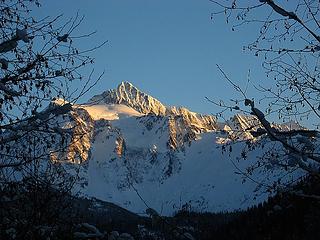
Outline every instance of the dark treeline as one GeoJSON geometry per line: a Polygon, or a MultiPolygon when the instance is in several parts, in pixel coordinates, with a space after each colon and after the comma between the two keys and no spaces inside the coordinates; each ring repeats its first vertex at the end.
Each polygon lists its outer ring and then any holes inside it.
{"type": "Polygon", "coordinates": [[[320,239],[320,201],[313,198],[313,194],[320,193],[320,185],[318,179],[308,179],[302,182],[304,191],[304,197],[289,193],[279,194],[274,197],[270,198],[265,202],[244,211],[214,214],[208,213],[198,214],[200,213],[182,212],[178,213],[175,217],[176,221],[181,224],[186,224],[194,227],[194,236],[198,239],[227,239],[238,240],[261,239],[280,239],[284,240],[303,239],[320,239]]]}
{"type": "MultiPolygon", "coordinates": [[[[158,217],[154,219],[139,216],[113,204],[94,199],[77,198],[68,194],[61,194],[51,189],[41,188],[31,191],[24,186],[13,185],[9,188],[1,191],[2,201],[0,216],[0,239],[44,239],[49,236],[53,239],[75,239],[73,235],[80,223],[89,223],[98,228],[106,236],[112,231],[125,232],[129,233],[136,239],[150,240],[159,239],[187,239],[191,235],[194,239],[235,240],[279,239],[284,240],[313,240],[320,239],[320,200],[313,196],[318,196],[320,192],[320,185],[318,179],[308,179],[303,180],[297,187],[298,191],[294,190],[271,197],[265,202],[243,211],[212,213],[196,213],[188,210],[180,211],[173,217],[158,217]],[[12,229],[14,229],[14,238],[12,238],[12,229]],[[144,231],[142,235],[142,226],[144,231]]],[[[95,239],[108,239],[107,236],[95,239]]]]}

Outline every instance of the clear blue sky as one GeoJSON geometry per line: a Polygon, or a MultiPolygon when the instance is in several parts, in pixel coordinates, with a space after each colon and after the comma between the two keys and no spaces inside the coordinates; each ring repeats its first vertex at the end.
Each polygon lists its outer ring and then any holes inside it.
{"type": "Polygon", "coordinates": [[[75,15],[77,11],[85,16],[85,21],[80,28],[81,32],[86,33],[96,30],[97,34],[80,47],[92,46],[106,40],[110,42],[93,54],[96,59],[95,69],[96,73],[106,71],[103,79],[81,100],[83,101],[107,89],[114,88],[122,81],[130,81],[139,88],[155,97],[167,105],[183,106],[200,113],[214,113],[219,110],[205,100],[206,96],[215,100],[233,98],[235,93],[227,82],[223,79],[216,67],[217,63],[238,83],[245,85],[248,70],[251,69],[251,77],[262,81],[266,77],[262,74],[261,63],[253,55],[242,51],[242,46],[254,39],[254,30],[245,28],[240,31],[231,32],[231,25],[226,25],[223,18],[214,22],[210,18],[214,6],[207,0],[75,0],[56,0],[54,1],[42,1],[42,8],[35,10],[36,16],[64,14],[65,18],[75,15]]]}

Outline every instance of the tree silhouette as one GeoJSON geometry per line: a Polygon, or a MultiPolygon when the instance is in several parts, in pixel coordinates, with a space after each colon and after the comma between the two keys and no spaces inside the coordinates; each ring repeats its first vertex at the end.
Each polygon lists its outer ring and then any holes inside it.
{"type": "MultiPolygon", "coordinates": [[[[73,161],[80,164],[86,156],[87,146],[84,146],[90,134],[90,130],[80,119],[91,121],[89,116],[83,110],[71,106],[95,84],[93,67],[90,71],[86,66],[94,64],[94,58],[90,56],[93,51],[105,44],[104,42],[89,49],[81,49],[77,47],[81,41],[88,39],[95,32],[77,35],[79,25],[83,22],[84,17],[77,15],[66,20],[60,16],[37,19],[31,13],[42,7],[38,0],[7,0],[0,2],[0,131],[0,186],[1,194],[0,227],[3,231],[4,236],[13,235],[19,238],[35,239],[40,230],[47,224],[47,231],[61,225],[59,218],[66,215],[63,209],[67,209],[69,194],[77,179],[76,167],[73,175],[68,174],[64,168],[63,162],[73,161]]],[[[96,77],[98,81],[102,74],[96,77]]]]}
{"type": "MultiPolygon", "coordinates": [[[[285,174],[297,170],[302,170],[307,174],[319,179],[320,175],[319,131],[320,109],[319,105],[320,75],[319,62],[320,38],[318,34],[320,14],[320,7],[318,1],[306,0],[294,2],[288,1],[279,3],[272,0],[265,0],[245,2],[234,0],[229,4],[222,1],[209,0],[213,3],[215,11],[212,15],[212,19],[224,14],[227,24],[232,24],[232,31],[237,30],[246,25],[252,25],[252,29],[257,29],[257,36],[252,43],[248,44],[244,49],[253,53],[262,64],[268,82],[264,85],[257,81],[253,81],[253,85],[259,90],[260,99],[254,99],[250,97],[246,89],[241,87],[228,77],[219,65],[218,67],[223,76],[240,95],[240,98],[230,102],[222,101],[214,103],[226,110],[238,111],[252,114],[255,120],[249,128],[240,131],[248,133],[250,137],[254,137],[262,139],[267,137],[274,143],[259,160],[257,164],[243,172],[246,176],[250,176],[255,169],[265,167],[270,170],[271,165],[284,169],[285,174]],[[288,120],[294,120],[298,122],[293,128],[282,130],[270,122],[271,116],[276,116],[284,122],[288,120]],[[307,119],[311,123],[308,130],[302,127],[307,119]],[[261,109],[263,105],[267,106],[265,110],[261,109]]],[[[281,190],[284,184],[287,192],[292,184],[287,182],[282,184],[275,182],[269,189],[281,190]]],[[[247,141],[248,145],[242,154],[243,158],[256,146],[253,141],[247,141]]],[[[294,193],[303,197],[310,197],[300,191],[294,191],[294,193]]],[[[320,196],[311,196],[318,199],[320,196]]]]}

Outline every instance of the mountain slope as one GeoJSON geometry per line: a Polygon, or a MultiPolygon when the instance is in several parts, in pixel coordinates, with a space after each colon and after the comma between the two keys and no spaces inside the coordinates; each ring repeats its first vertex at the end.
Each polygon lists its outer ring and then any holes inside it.
{"type": "MultiPolygon", "coordinates": [[[[248,147],[248,140],[253,139],[252,135],[240,136],[235,144],[224,146],[237,128],[248,128],[255,119],[251,116],[237,116],[225,123],[218,123],[214,116],[197,114],[181,107],[169,107],[164,105],[158,100],[141,91],[128,82],[123,82],[115,89],[106,91],[99,95],[94,96],[88,103],[71,106],[71,111],[52,120],[49,124],[54,124],[68,130],[72,134],[67,140],[65,151],[52,152],[58,143],[47,150],[49,156],[48,160],[64,164],[67,173],[77,177],[78,181],[73,190],[83,196],[92,197],[115,203],[136,213],[144,213],[146,209],[150,207],[162,214],[169,215],[182,208],[190,208],[197,211],[222,211],[247,208],[266,199],[269,195],[265,191],[265,187],[276,182],[282,183],[299,177],[302,173],[298,171],[286,172],[281,171],[274,166],[268,166],[272,171],[265,171],[264,165],[257,167],[250,177],[252,181],[243,178],[243,173],[252,166],[257,164],[260,156],[267,153],[270,148],[281,150],[281,146],[263,137],[255,138],[256,147],[247,153],[245,160],[240,159],[241,152],[248,147]]],[[[25,151],[22,144],[14,149],[20,152],[25,151]]],[[[61,104],[64,100],[59,100],[53,104],[61,104]]]]}
{"type": "MultiPolygon", "coordinates": [[[[262,167],[250,177],[256,182],[244,180],[238,169],[245,170],[256,163],[257,159],[264,151],[259,147],[249,153],[246,161],[239,161],[240,152],[246,147],[246,142],[240,139],[252,139],[252,136],[241,136],[231,152],[226,152],[222,143],[226,141],[228,135],[234,133],[234,129],[256,128],[257,120],[252,116],[243,116],[237,115],[226,124],[229,130],[223,131],[213,116],[205,116],[194,113],[184,108],[170,107],[164,106],[161,102],[142,92],[129,83],[121,83],[116,90],[109,90],[92,98],[89,102],[95,107],[103,105],[105,109],[115,105],[134,109],[137,113],[114,119],[106,118],[95,121],[95,129],[91,149],[91,157],[86,171],[88,182],[87,187],[82,190],[84,194],[116,203],[137,213],[143,212],[149,206],[164,214],[170,214],[186,206],[198,211],[219,211],[239,209],[243,209],[267,199],[268,195],[261,186],[270,184],[276,181],[285,181],[302,173],[295,172],[283,178],[283,172],[276,169],[267,173],[262,167]]],[[[264,148],[268,150],[268,145],[275,147],[274,143],[266,142],[264,148]]],[[[90,109],[86,108],[90,115],[90,109]]]]}

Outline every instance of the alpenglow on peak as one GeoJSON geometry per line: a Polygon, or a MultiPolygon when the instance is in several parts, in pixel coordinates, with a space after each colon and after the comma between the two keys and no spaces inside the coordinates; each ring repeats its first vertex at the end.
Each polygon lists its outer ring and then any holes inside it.
{"type": "Polygon", "coordinates": [[[147,94],[141,91],[129,82],[125,81],[120,83],[116,89],[107,90],[101,94],[93,96],[89,101],[96,104],[123,104],[131,107],[141,113],[146,114],[152,113],[158,115],[165,115],[167,110],[166,106],[164,106],[161,102],[147,94]]]}

